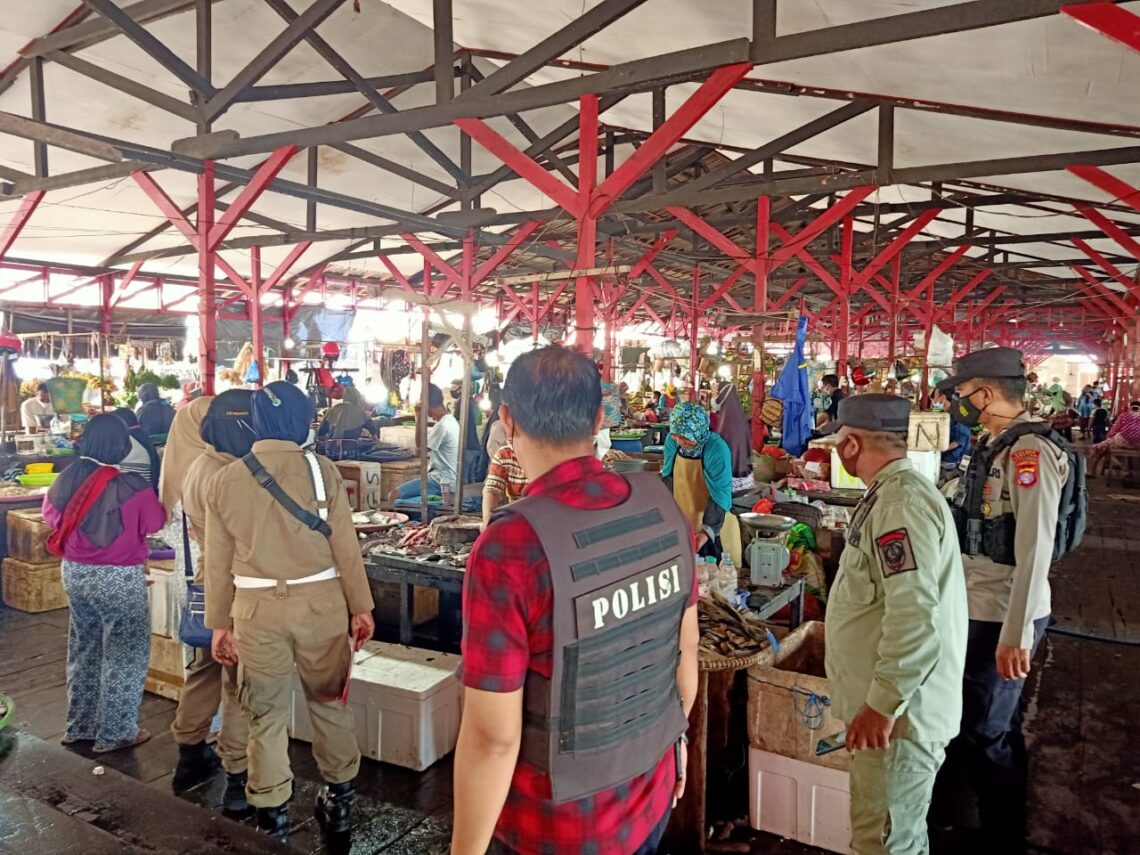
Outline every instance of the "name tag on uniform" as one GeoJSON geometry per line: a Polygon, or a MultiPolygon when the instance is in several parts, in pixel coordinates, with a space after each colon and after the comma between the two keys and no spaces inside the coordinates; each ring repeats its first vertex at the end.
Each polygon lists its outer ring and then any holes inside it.
{"type": "Polygon", "coordinates": [[[584,639],[620,625],[638,617],[647,609],[664,602],[687,596],[688,592],[681,590],[679,567],[674,562],[646,572],[635,577],[575,598],[575,605],[579,639],[584,639]]]}

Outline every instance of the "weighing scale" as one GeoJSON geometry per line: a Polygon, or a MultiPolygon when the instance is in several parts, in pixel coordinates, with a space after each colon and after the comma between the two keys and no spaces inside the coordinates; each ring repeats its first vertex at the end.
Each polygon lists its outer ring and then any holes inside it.
{"type": "Polygon", "coordinates": [[[790,517],[778,515],[747,512],[739,515],[740,522],[754,532],[754,538],[748,547],[746,555],[750,571],[751,584],[759,586],[775,587],[782,583],[782,574],[790,562],[790,553],[780,536],[796,525],[796,520],[790,517]]]}

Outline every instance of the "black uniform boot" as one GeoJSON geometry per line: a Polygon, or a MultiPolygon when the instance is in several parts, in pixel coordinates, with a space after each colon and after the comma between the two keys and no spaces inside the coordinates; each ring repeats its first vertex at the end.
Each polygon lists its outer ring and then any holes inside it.
{"type": "Polygon", "coordinates": [[[327,834],[343,834],[349,832],[352,824],[351,815],[351,806],[355,796],[354,780],[342,783],[323,785],[318,793],[316,801],[316,816],[327,834]]]}
{"type": "Polygon", "coordinates": [[[248,781],[248,775],[246,771],[240,773],[227,773],[227,783],[223,798],[223,810],[226,815],[236,817],[245,815],[251,810],[246,795],[246,788],[248,781]]]}
{"type": "Polygon", "coordinates": [[[277,807],[257,809],[257,815],[258,827],[260,831],[279,841],[287,841],[289,832],[288,803],[277,807]]]}
{"type": "Polygon", "coordinates": [[[220,760],[212,746],[204,742],[179,746],[179,757],[173,778],[173,785],[176,790],[189,788],[210,778],[220,766],[220,760]]]}

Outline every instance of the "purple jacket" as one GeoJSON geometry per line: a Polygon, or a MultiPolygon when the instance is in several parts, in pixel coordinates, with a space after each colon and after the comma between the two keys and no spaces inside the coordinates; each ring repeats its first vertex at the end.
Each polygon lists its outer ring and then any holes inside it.
{"type": "MultiPolygon", "coordinates": [[[[64,546],[64,558],[72,562],[94,565],[131,566],[145,564],[149,553],[146,536],[161,530],[166,522],[166,512],[154,491],[147,489],[138,492],[120,506],[123,531],[115,541],[105,548],[99,548],[91,544],[78,528],[70,536],[64,546]]],[[[61,524],[63,516],[45,496],[42,507],[45,523],[55,529],[61,524]]]]}

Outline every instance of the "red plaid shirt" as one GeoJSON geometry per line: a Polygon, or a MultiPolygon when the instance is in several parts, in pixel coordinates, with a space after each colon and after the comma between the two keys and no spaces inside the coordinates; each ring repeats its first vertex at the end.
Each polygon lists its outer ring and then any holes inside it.
{"type": "MultiPolygon", "coordinates": [[[[553,603],[550,569],[541,542],[527,521],[521,516],[509,516],[493,523],[475,546],[466,570],[463,597],[464,630],[462,647],[464,685],[481,691],[512,692],[522,688],[529,669],[549,679],[552,673],[553,603]]],[[[581,800],[558,805],[553,803],[549,778],[537,769],[519,761],[494,836],[521,855],[557,852],[561,855],[628,855],[647,839],[670,806],[677,775],[673,755],[669,750],[653,770],[622,785],[581,800]]],[[[630,496],[627,482],[619,475],[607,473],[593,456],[566,461],[530,484],[525,495],[547,495],[577,509],[604,509],[618,506],[630,496]]],[[[689,606],[696,604],[697,592],[695,576],[689,606]]]]}

